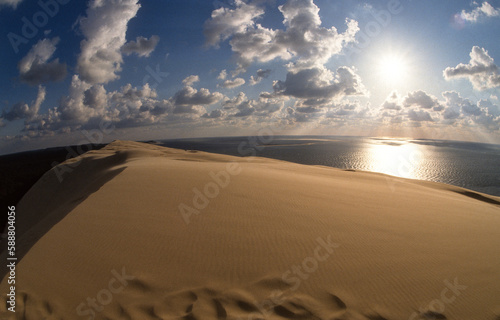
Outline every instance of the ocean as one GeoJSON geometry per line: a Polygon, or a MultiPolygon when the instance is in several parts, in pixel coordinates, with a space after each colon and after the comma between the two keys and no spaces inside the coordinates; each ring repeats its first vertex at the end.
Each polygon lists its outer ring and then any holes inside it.
{"type": "Polygon", "coordinates": [[[492,195],[500,196],[500,145],[453,141],[381,138],[322,136],[257,136],[253,137],[235,137],[168,140],[156,141],[159,145],[188,150],[195,150],[239,156],[258,156],[288,161],[303,164],[328,166],[343,169],[359,170],[383,173],[406,178],[440,182],[470,189],[492,195]]]}

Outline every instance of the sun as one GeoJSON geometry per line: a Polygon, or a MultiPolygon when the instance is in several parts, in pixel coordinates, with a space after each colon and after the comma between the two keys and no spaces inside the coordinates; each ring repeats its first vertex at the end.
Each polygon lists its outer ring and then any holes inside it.
{"type": "Polygon", "coordinates": [[[378,72],[381,79],[388,84],[396,84],[407,80],[408,72],[408,65],[404,58],[400,56],[391,54],[382,57],[378,64],[378,72]]]}

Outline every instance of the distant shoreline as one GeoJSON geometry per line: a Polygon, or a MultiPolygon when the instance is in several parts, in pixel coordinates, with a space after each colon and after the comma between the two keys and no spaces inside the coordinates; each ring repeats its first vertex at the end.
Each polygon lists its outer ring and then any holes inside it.
{"type": "MultiPolygon", "coordinates": [[[[5,200],[4,206],[17,204],[23,196],[43,174],[52,168],[54,163],[59,163],[74,157],[87,150],[99,150],[108,144],[88,144],[79,146],[66,146],[28,151],[0,156],[1,189],[4,193],[1,198],[5,200]]],[[[261,150],[277,147],[296,147],[343,141],[356,141],[360,140],[377,141],[384,143],[397,145],[410,142],[421,145],[444,146],[457,146],[461,148],[468,149],[478,146],[489,148],[500,148],[500,145],[460,141],[378,137],[334,136],[278,136],[272,137],[272,141],[268,143],[261,143],[254,137],[235,137],[197,138],[190,138],[144,141],[149,144],[167,145],[184,149],[196,148],[199,142],[198,150],[204,150],[216,153],[227,154],[227,152],[221,152],[215,148],[210,149],[211,143],[218,143],[219,147],[227,143],[231,143],[235,146],[230,148],[232,152],[228,154],[240,156],[237,149],[237,142],[255,140],[261,150]],[[302,144],[298,141],[307,141],[302,144]]],[[[0,223],[3,229],[6,222],[6,217],[2,215],[0,223]]],[[[260,156],[270,157],[266,154],[256,154],[260,156]]],[[[291,159],[286,160],[296,162],[291,159]]]]}
{"type": "MultiPolygon", "coordinates": [[[[237,157],[200,151],[187,151],[131,141],[115,141],[101,149],[91,151],[57,166],[34,185],[16,207],[16,277],[22,285],[16,293],[18,312],[71,319],[94,312],[100,318],[176,318],[217,319],[274,315],[284,318],[329,319],[333,317],[365,319],[409,319],[435,317],[443,319],[490,319],[496,312],[500,262],[495,241],[500,220],[500,198],[445,184],[392,177],[385,174],[343,170],[321,166],[312,166],[261,157],[237,157]],[[67,172],[61,180],[56,173],[67,172]]],[[[2,292],[9,292],[8,275],[0,285],[2,292]]],[[[0,317],[9,313],[3,307],[0,317]]],[[[5,250],[0,258],[6,260],[5,250]]]]}

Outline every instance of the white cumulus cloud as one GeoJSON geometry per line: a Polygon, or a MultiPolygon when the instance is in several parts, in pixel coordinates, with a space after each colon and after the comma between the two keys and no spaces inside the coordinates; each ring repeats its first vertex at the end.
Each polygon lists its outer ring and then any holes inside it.
{"type": "Polygon", "coordinates": [[[227,77],[227,70],[225,69],[221,71],[218,76],[217,79],[221,80],[225,80],[227,77]]]}
{"type": "Polygon", "coordinates": [[[205,22],[204,31],[207,45],[213,46],[217,46],[220,42],[225,40],[234,34],[244,32],[249,28],[254,26],[254,19],[264,14],[264,10],[253,4],[248,4],[241,0],[235,0],[236,9],[231,9],[223,7],[214,10],[211,15],[211,19],[205,22]]]}
{"type": "Polygon", "coordinates": [[[449,80],[455,78],[464,78],[468,79],[476,90],[484,90],[500,86],[500,75],[498,66],[494,63],[494,59],[490,56],[486,50],[477,46],[474,46],[470,54],[470,60],[469,64],[465,64],[461,63],[455,67],[449,67],[445,69],[443,73],[446,80],[449,80]]]}
{"type": "Polygon", "coordinates": [[[244,84],[245,84],[245,80],[242,78],[236,78],[232,80],[227,80],[222,83],[221,86],[225,88],[233,88],[241,86],[244,84]]]}
{"type": "Polygon", "coordinates": [[[248,4],[242,1],[235,1],[236,9],[220,8],[212,12],[212,18],[205,23],[205,34],[208,45],[218,45],[221,41],[231,38],[229,43],[236,56],[239,66],[236,73],[243,71],[254,61],[267,62],[277,58],[284,60],[297,59],[293,64],[294,68],[308,68],[321,66],[325,63],[334,55],[339,53],[346,44],[355,41],[355,36],[359,29],[357,22],[353,20],[346,20],[347,30],[343,33],[339,33],[335,27],[327,28],[321,26],[322,22],[319,15],[319,8],[310,0],[288,0],[285,4],[278,7],[284,18],[284,29],[269,29],[256,22],[265,12],[255,4],[248,4]]]}
{"type": "Polygon", "coordinates": [[[103,83],[107,83],[118,78],[117,74],[121,69],[121,65],[123,61],[121,49],[126,42],[126,37],[127,25],[130,20],[135,17],[140,7],[137,0],[91,0],[85,17],[80,20],[80,28],[85,38],[81,43],[81,53],[78,59],[78,64],[77,68],[82,80],[92,84],[103,83]]]}
{"type": "Polygon", "coordinates": [[[461,12],[460,16],[465,20],[471,22],[476,22],[483,18],[488,17],[495,17],[500,15],[500,11],[499,9],[495,9],[492,5],[485,1],[482,5],[475,8],[472,11],[468,12],[464,10],[461,12]]]}
{"type": "Polygon", "coordinates": [[[187,77],[181,82],[186,86],[192,86],[194,83],[199,82],[199,76],[197,75],[191,75],[187,77]]]}

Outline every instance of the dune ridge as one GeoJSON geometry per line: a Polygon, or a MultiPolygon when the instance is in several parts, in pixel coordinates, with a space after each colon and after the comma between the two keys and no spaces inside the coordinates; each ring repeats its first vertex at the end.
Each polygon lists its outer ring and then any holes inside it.
{"type": "MultiPolygon", "coordinates": [[[[0,306],[0,317],[7,319],[425,319],[500,319],[500,257],[498,253],[500,218],[500,198],[442,184],[396,178],[380,174],[302,165],[264,158],[241,158],[223,155],[179,150],[130,141],[115,141],[104,148],[67,161],[45,174],[24,197],[17,208],[18,241],[21,261],[17,265],[17,306],[15,315],[8,311],[4,302],[0,306]]],[[[3,293],[8,291],[5,276],[0,286],[3,293]]]]}

